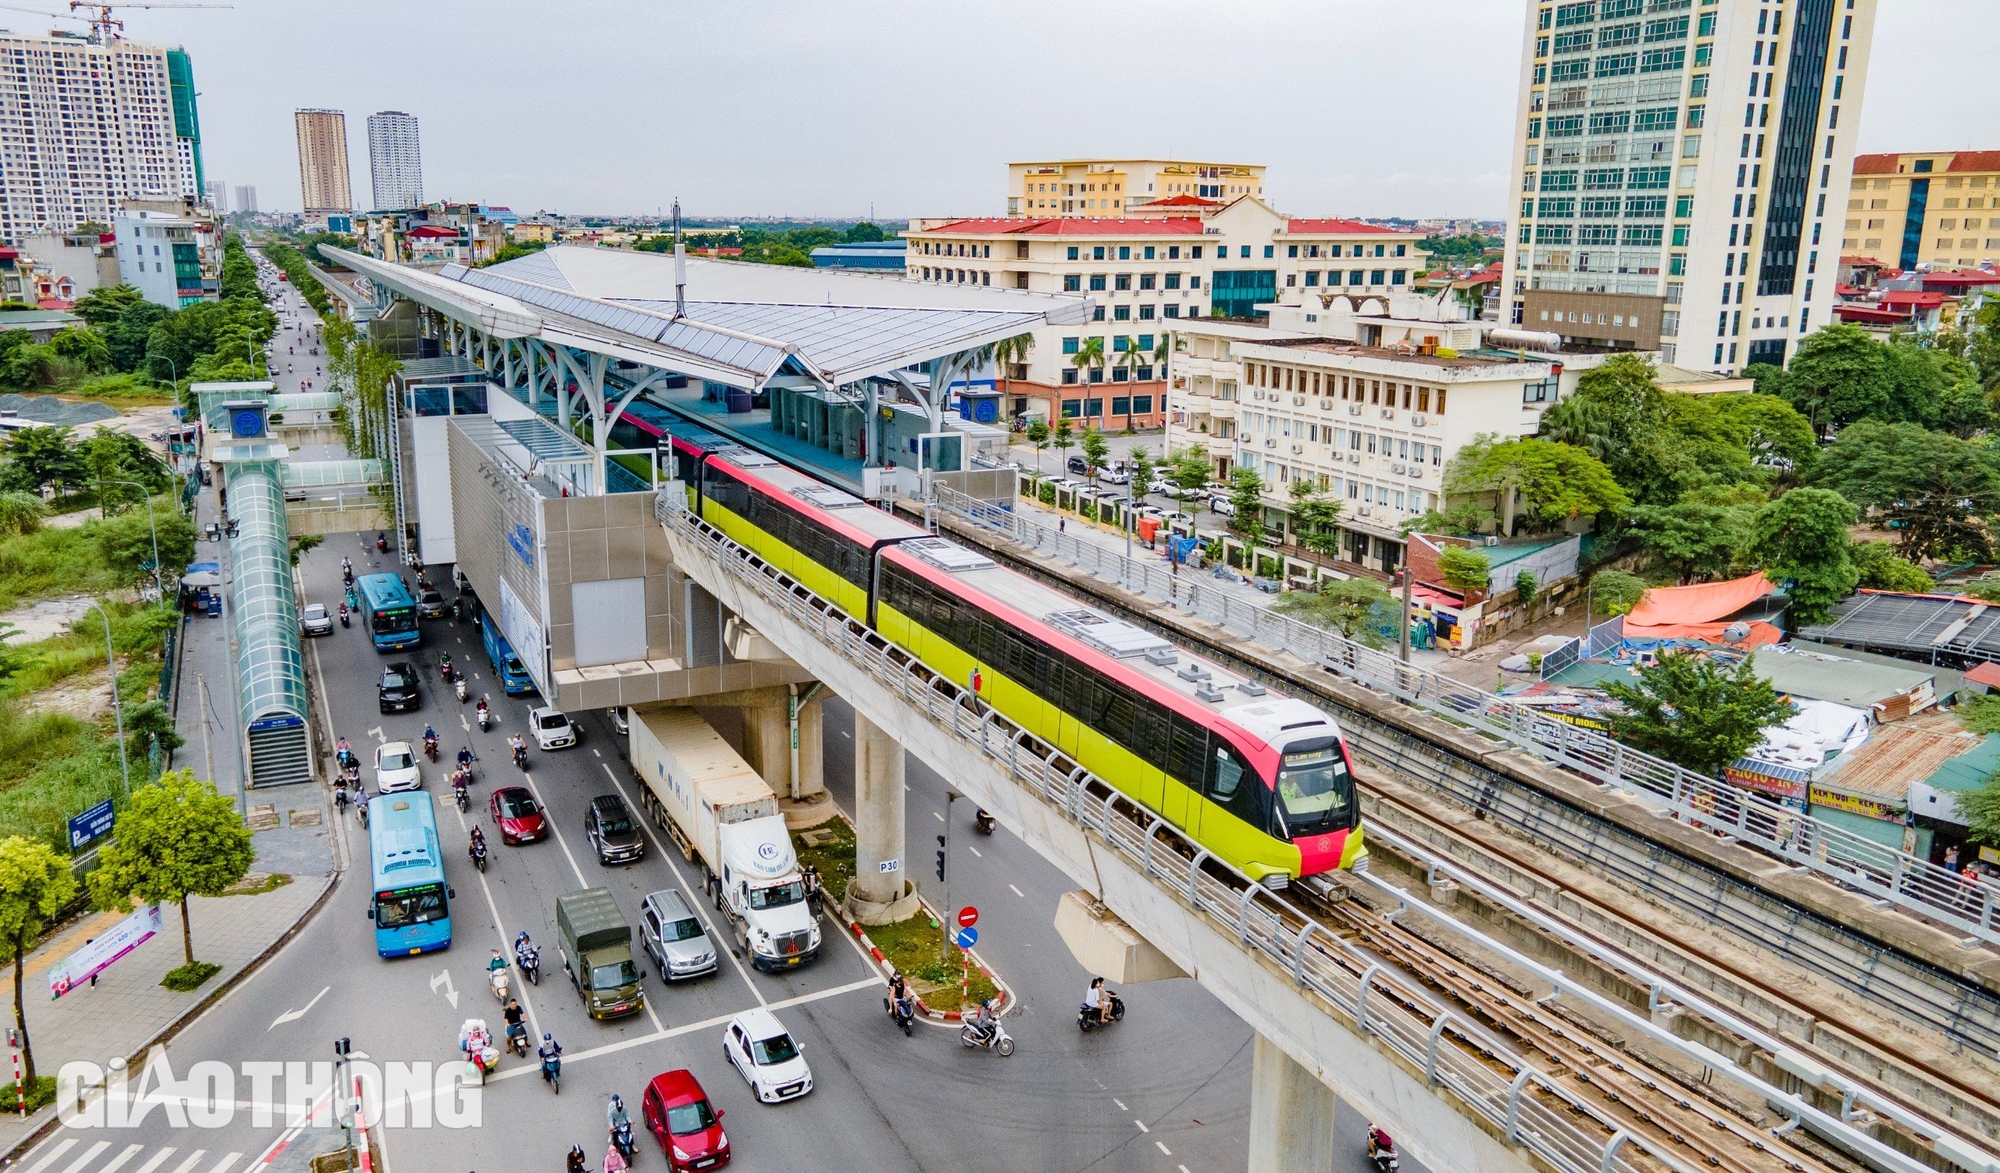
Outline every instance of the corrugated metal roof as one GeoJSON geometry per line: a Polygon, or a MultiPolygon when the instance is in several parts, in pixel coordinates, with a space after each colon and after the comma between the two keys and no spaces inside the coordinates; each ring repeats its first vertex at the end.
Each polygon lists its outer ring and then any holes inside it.
{"type": "Polygon", "coordinates": [[[1941,714],[1880,727],[1847,761],[1821,781],[1820,785],[1848,793],[1905,801],[1912,783],[1926,780],[1942,765],[1979,744],[1979,737],[1964,730],[1954,718],[1941,714]]]}
{"type": "Polygon", "coordinates": [[[1933,788],[1960,792],[1978,789],[1995,773],[2000,771],[2000,734],[1987,735],[1977,746],[1950,758],[1935,769],[1924,781],[1933,788]]]}

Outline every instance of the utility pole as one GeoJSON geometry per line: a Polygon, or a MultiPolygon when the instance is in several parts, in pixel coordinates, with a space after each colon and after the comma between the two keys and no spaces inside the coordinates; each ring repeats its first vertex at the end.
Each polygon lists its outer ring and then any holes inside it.
{"type": "Polygon", "coordinates": [[[205,777],[212,785],[215,775],[209,726],[210,703],[205,683],[205,675],[198,673],[198,689],[200,700],[200,716],[206,772],[205,777]]]}
{"type": "Polygon", "coordinates": [[[955,912],[949,899],[948,865],[952,806],[959,796],[956,792],[948,791],[946,797],[945,832],[937,837],[940,848],[937,854],[936,870],[942,885],[940,897],[939,919],[941,932],[940,959],[949,962],[955,921],[955,912]]]}

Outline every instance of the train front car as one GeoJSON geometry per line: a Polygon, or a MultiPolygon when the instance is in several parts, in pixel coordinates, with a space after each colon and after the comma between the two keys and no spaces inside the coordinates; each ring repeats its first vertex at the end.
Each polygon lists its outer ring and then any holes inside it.
{"type": "Polygon", "coordinates": [[[1299,852],[1298,875],[1308,876],[1351,867],[1366,855],[1358,798],[1348,747],[1332,717],[1301,700],[1277,698],[1223,709],[1217,714],[1265,743],[1252,762],[1270,796],[1269,826],[1299,852]]]}

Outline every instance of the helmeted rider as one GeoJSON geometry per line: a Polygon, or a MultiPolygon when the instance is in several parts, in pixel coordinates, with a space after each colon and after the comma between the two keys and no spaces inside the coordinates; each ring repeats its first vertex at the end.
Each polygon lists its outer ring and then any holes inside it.
{"type": "Polygon", "coordinates": [[[469,771],[473,760],[473,755],[468,746],[462,745],[456,756],[457,767],[469,771]]]}
{"type": "Polygon", "coordinates": [[[615,1132],[621,1128],[629,1128],[631,1123],[629,1114],[618,1094],[612,1093],[607,1109],[607,1124],[609,1129],[615,1132]]]}

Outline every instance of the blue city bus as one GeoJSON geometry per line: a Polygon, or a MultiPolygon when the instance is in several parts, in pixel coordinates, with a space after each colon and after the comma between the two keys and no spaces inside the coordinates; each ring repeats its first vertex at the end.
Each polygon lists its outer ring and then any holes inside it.
{"type": "Polygon", "coordinates": [[[513,696],[536,691],[537,686],[489,614],[482,609],[480,615],[480,624],[483,643],[494,673],[505,693],[513,696]]]}
{"type": "Polygon", "coordinates": [[[362,615],[378,651],[399,650],[419,646],[421,638],[416,602],[399,575],[382,573],[359,576],[356,580],[362,615]]]}
{"type": "Polygon", "coordinates": [[[377,796],[368,803],[372,895],[369,917],[374,921],[377,951],[383,957],[403,956],[448,948],[451,942],[450,891],[446,883],[432,799],[423,791],[404,791],[377,796]]]}

